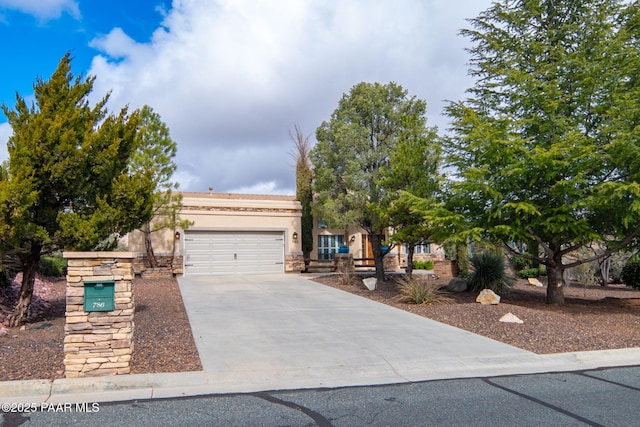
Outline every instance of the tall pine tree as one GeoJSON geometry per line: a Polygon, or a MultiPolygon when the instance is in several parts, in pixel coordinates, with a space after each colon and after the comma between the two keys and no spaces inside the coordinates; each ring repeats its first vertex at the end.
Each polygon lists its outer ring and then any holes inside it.
{"type": "Polygon", "coordinates": [[[328,122],[323,122],[316,132],[317,143],[311,154],[315,172],[314,191],[316,196],[315,209],[322,219],[335,228],[346,229],[350,226],[358,226],[366,230],[370,240],[375,261],[376,277],[380,280],[384,280],[383,241],[390,222],[386,208],[397,195],[398,186],[387,187],[383,179],[386,169],[392,166],[390,162],[391,155],[398,149],[398,143],[407,132],[426,134],[426,102],[410,95],[398,84],[391,82],[387,84],[361,82],[354,86],[348,94],[344,94],[328,122]]]}

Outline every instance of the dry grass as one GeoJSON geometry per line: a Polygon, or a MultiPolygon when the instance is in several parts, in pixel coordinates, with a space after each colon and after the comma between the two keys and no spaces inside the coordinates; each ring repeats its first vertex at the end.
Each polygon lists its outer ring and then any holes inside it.
{"type": "Polygon", "coordinates": [[[361,283],[361,279],[356,275],[352,274],[348,272],[342,272],[338,277],[338,282],[340,285],[347,286],[353,286],[357,285],[361,283]]]}
{"type": "Polygon", "coordinates": [[[445,293],[437,283],[430,283],[426,277],[414,277],[410,278],[406,276],[398,280],[399,291],[398,300],[399,302],[412,304],[450,304],[455,301],[445,293]]]}

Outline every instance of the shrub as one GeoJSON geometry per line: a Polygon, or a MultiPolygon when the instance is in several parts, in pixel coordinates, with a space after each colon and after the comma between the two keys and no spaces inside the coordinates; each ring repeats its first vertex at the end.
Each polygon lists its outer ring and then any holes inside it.
{"type": "Polygon", "coordinates": [[[538,267],[540,268],[535,268],[525,269],[518,271],[518,276],[522,278],[528,278],[533,277],[546,276],[546,268],[543,266],[538,267]]]}
{"type": "Polygon", "coordinates": [[[529,269],[525,269],[518,271],[518,275],[522,278],[540,277],[540,269],[536,268],[531,268],[529,269]]]}
{"type": "Polygon", "coordinates": [[[339,275],[339,278],[338,283],[341,285],[348,286],[352,286],[357,284],[360,278],[348,272],[344,272],[339,275]]]}
{"type": "Polygon", "coordinates": [[[398,300],[401,302],[415,304],[435,304],[450,303],[454,301],[444,293],[437,284],[428,282],[425,278],[411,278],[405,277],[399,281],[400,293],[398,300]]]}
{"type": "Polygon", "coordinates": [[[426,261],[413,261],[413,269],[420,270],[433,270],[434,266],[434,265],[433,261],[429,260],[424,260],[426,261]]]}
{"type": "Polygon", "coordinates": [[[469,285],[469,290],[473,292],[478,292],[484,289],[490,289],[496,292],[501,292],[506,290],[513,284],[514,278],[508,275],[505,271],[505,263],[504,256],[488,252],[478,254],[471,257],[470,262],[473,271],[467,275],[466,279],[469,285]]]}
{"type": "Polygon", "coordinates": [[[517,256],[513,256],[510,260],[511,263],[515,269],[515,270],[519,271],[523,270],[527,270],[531,269],[529,267],[531,263],[531,261],[523,257],[517,256]]]}
{"type": "Polygon", "coordinates": [[[40,260],[38,271],[41,275],[51,277],[61,277],[66,275],[67,269],[67,262],[64,258],[57,256],[43,256],[40,260]]]}
{"type": "Polygon", "coordinates": [[[459,275],[464,278],[469,272],[469,256],[467,247],[463,245],[456,245],[455,259],[457,264],[459,275]]]}
{"type": "Polygon", "coordinates": [[[621,276],[623,283],[628,286],[632,287],[635,289],[640,289],[640,260],[636,259],[627,261],[622,269],[621,276]]]}

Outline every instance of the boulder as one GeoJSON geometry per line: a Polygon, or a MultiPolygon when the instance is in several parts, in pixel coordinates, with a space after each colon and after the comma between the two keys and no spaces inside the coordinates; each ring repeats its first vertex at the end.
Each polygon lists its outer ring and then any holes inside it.
{"type": "Polygon", "coordinates": [[[486,305],[490,304],[495,305],[499,304],[501,297],[493,292],[492,290],[488,289],[483,289],[480,293],[476,299],[476,302],[478,302],[484,305],[486,305]]]}
{"type": "Polygon", "coordinates": [[[516,316],[513,314],[509,312],[503,316],[498,320],[501,322],[510,323],[514,323],[523,324],[524,322],[516,316]]]}
{"type": "Polygon", "coordinates": [[[540,287],[544,287],[544,285],[536,278],[528,278],[528,283],[533,286],[540,287]]]}
{"type": "Polygon", "coordinates": [[[373,277],[371,278],[365,278],[362,280],[364,284],[367,288],[369,290],[376,290],[377,278],[373,277]]]}
{"type": "Polygon", "coordinates": [[[449,282],[444,288],[448,291],[455,292],[463,292],[467,290],[468,286],[467,281],[461,278],[452,278],[449,282]]]}

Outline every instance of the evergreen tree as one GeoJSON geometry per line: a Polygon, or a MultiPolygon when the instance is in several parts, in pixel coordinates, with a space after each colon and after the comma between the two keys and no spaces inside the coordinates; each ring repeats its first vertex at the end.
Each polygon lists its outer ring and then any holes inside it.
{"type": "Polygon", "coordinates": [[[387,208],[397,195],[397,187],[387,188],[382,180],[385,168],[390,167],[390,158],[402,136],[412,126],[424,127],[426,103],[409,95],[401,86],[393,82],[385,85],[378,83],[371,84],[363,82],[353,87],[348,94],[344,94],[329,122],[323,122],[316,132],[317,144],[312,151],[312,161],[315,171],[314,192],[316,196],[315,206],[319,217],[333,227],[345,229],[353,225],[361,227],[368,233],[375,261],[376,277],[380,280],[384,279],[383,253],[382,245],[385,233],[390,223],[387,208]]]}
{"type": "Polygon", "coordinates": [[[471,74],[477,80],[467,100],[450,104],[447,111],[453,120],[453,135],[448,144],[449,161],[459,173],[452,187],[454,194],[450,201],[464,223],[477,235],[488,233],[511,249],[510,242],[537,241],[541,254],[521,254],[546,265],[548,277],[547,303],[564,304],[564,271],[590,259],[571,260],[566,256],[599,239],[608,249],[599,256],[604,256],[634,241],[638,234],[640,204],[638,180],[640,153],[639,55],[638,48],[639,17],[637,4],[612,0],[503,0],[495,3],[471,22],[472,27],[461,32],[471,40],[471,74]]]}
{"type": "Polygon", "coordinates": [[[172,140],[168,126],[162,121],[160,115],[154,112],[150,106],[144,105],[140,112],[136,144],[136,148],[131,157],[129,168],[130,173],[145,172],[151,173],[153,185],[152,199],[153,211],[153,221],[146,221],[141,229],[143,233],[147,258],[151,268],[157,268],[158,264],[153,247],[151,237],[152,232],[169,228],[174,231],[178,228],[186,229],[192,224],[190,221],[182,220],[179,215],[182,205],[182,195],[173,191],[178,189],[178,183],[171,180],[176,167],[173,160],[177,151],[177,143],[172,140]]]}
{"type": "Polygon", "coordinates": [[[295,129],[295,136],[289,132],[290,137],[294,143],[294,151],[293,155],[296,161],[296,196],[302,207],[301,228],[301,242],[304,260],[310,259],[310,254],[313,249],[313,215],[312,211],[313,195],[312,183],[313,179],[313,168],[310,159],[311,143],[310,145],[309,136],[304,136],[300,128],[296,124],[295,129]]]}
{"type": "Polygon", "coordinates": [[[441,142],[436,129],[426,127],[426,118],[422,116],[413,116],[408,118],[399,137],[396,149],[390,153],[388,166],[382,169],[381,185],[396,195],[389,203],[379,206],[389,220],[390,225],[393,229],[392,241],[407,246],[407,275],[412,276],[414,250],[417,245],[429,242],[436,231],[435,223],[424,213],[424,209],[437,203],[442,177],[439,172],[441,160],[441,142]]]}
{"type": "Polygon", "coordinates": [[[0,196],[4,202],[0,206],[0,233],[3,253],[19,259],[23,276],[18,302],[9,319],[10,326],[16,326],[27,319],[32,298],[34,281],[41,255],[64,249],[77,250],[90,250],[109,235],[125,233],[140,226],[150,218],[152,181],[148,171],[128,172],[129,159],[136,147],[137,112],[129,114],[125,108],[117,115],[109,114],[105,106],[108,96],[103,97],[93,108],[88,104],[88,97],[94,84],[94,77],[73,76],[71,72],[71,56],[66,53],[48,82],[38,78],[34,86],[34,101],[30,107],[18,94],[14,110],[3,105],[3,110],[13,131],[8,143],[9,160],[0,184],[0,196]]]}

